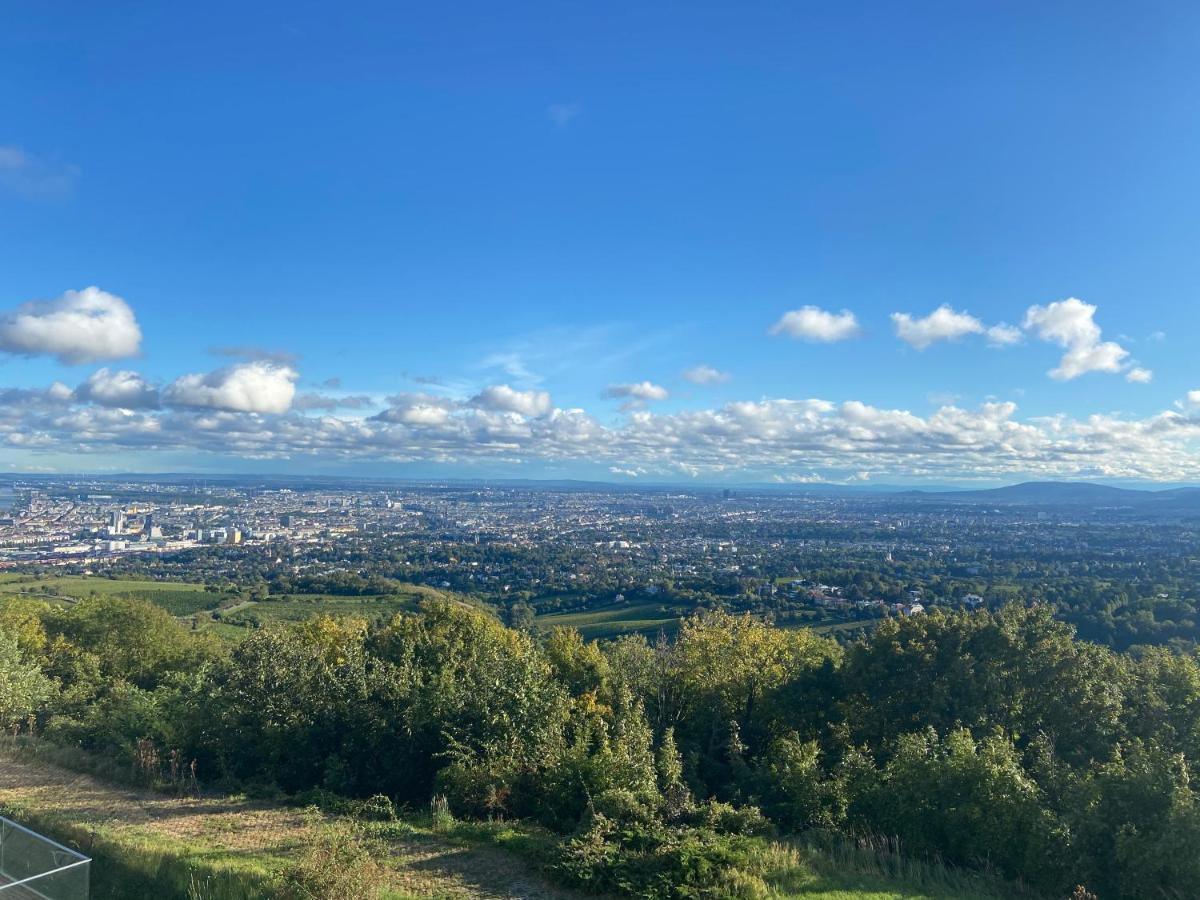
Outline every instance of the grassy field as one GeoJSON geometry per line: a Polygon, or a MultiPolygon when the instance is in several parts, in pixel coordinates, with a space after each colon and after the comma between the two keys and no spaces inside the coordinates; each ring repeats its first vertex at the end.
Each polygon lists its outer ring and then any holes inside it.
{"type": "MultiPolygon", "coordinates": [[[[76,846],[93,858],[93,897],[126,900],[254,900],[274,896],[273,878],[318,838],[321,830],[337,820],[297,808],[235,797],[179,798],[111,784],[57,765],[43,757],[53,749],[36,745],[0,748],[0,812],[76,846]]],[[[551,885],[521,859],[489,843],[436,834],[431,827],[418,821],[370,823],[367,827],[387,871],[383,896],[395,900],[418,897],[559,900],[577,896],[551,885]]]]}
{"type": "MultiPolygon", "coordinates": [[[[300,621],[322,614],[379,620],[389,618],[397,612],[416,609],[422,600],[430,598],[456,598],[452,593],[421,585],[403,585],[396,593],[377,596],[354,596],[319,594],[290,594],[243,602],[223,610],[218,607],[235,599],[233,595],[206,591],[203,584],[130,579],[113,579],[96,576],[32,576],[8,573],[0,575],[0,594],[23,594],[54,602],[68,602],[93,596],[116,596],[140,599],[155,603],[179,619],[200,615],[200,627],[228,640],[238,640],[259,626],[300,621]]],[[[583,611],[542,614],[535,619],[538,627],[547,631],[554,626],[575,627],[587,640],[608,639],[635,632],[653,638],[661,632],[669,635],[678,630],[680,619],[691,610],[681,605],[638,600],[623,603],[609,603],[583,611]]],[[[826,634],[857,628],[864,622],[784,623],[784,627],[810,627],[816,632],[826,634]]]]}
{"type": "Polygon", "coordinates": [[[9,575],[0,580],[0,592],[26,594],[52,600],[56,598],[85,599],[92,596],[119,596],[146,600],[162,607],[175,616],[185,616],[216,608],[228,595],[206,591],[203,585],[194,583],[109,578],[89,576],[59,576],[27,577],[9,575]]]}
{"type": "Polygon", "coordinates": [[[352,616],[373,620],[389,618],[397,612],[416,609],[422,599],[454,597],[447,592],[420,585],[404,585],[396,593],[382,596],[351,596],[320,594],[293,594],[270,597],[266,600],[241,602],[223,611],[217,608],[234,600],[235,594],[209,592],[199,583],[106,578],[94,576],[28,576],[6,573],[0,576],[0,594],[20,594],[52,602],[69,602],[96,596],[112,596],[139,599],[154,603],[180,619],[200,615],[201,628],[227,639],[236,640],[264,625],[302,621],[317,615],[352,616]]]}
{"type": "Polygon", "coordinates": [[[452,593],[420,585],[402,585],[394,594],[353,596],[322,594],[292,594],[273,596],[261,601],[247,601],[217,612],[205,627],[224,637],[235,638],[244,636],[249,630],[273,624],[298,622],[320,615],[361,618],[373,621],[390,619],[396,612],[416,610],[422,601],[429,599],[446,599],[465,602],[452,593]]]}
{"type": "Polygon", "coordinates": [[[613,603],[578,612],[554,613],[538,616],[536,622],[537,627],[548,630],[556,626],[569,627],[578,630],[584,638],[589,640],[610,638],[629,633],[641,633],[653,637],[661,631],[670,634],[678,630],[680,618],[687,613],[682,607],[672,607],[650,602],[613,603]]]}
{"type": "Polygon", "coordinates": [[[235,610],[220,613],[220,622],[228,626],[243,627],[257,627],[268,624],[298,622],[320,614],[343,617],[353,616],[369,619],[389,618],[397,612],[416,609],[418,601],[409,596],[397,595],[351,597],[327,595],[284,595],[278,598],[244,604],[235,610]]]}
{"type": "MultiPolygon", "coordinates": [[[[536,617],[535,622],[538,627],[545,630],[558,626],[574,628],[586,639],[593,640],[614,638],[624,634],[639,633],[654,639],[660,632],[672,635],[678,630],[681,618],[689,613],[690,609],[677,605],[641,601],[625,603],[610,603],[583,611],[545,614],[536,617]]],[[[827,635],[873,626],[873,621],[840,621],[833,618],[809,622],[787,621],[779,624],[784,628],[809,628],[817,633],[827,635]]]]}

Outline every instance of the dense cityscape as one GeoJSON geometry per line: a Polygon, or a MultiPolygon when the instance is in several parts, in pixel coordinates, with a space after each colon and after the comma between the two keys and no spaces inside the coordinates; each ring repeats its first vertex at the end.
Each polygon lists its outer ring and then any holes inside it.
{"type": "Polygon", "coordinates": [[[555,622],[554,615],[595,614],[603,633],[672,631],[681,616],[704,609],[746,610],[778,624],[811,625],[852,637],[881,617],[919,614],[928,609],[996,609],[1010,602],[1050,604],[1086,636],[1116,646],[1196,640],[1197,519],[1190,503],[1154,509],[1125,500],[1122,507],[1102,492],[1082,503],[1048,483],[1033,497],[993,494],[782,489],[773,487],[625,488],[585,483],[359,482],[335,479],[169,478],[16,479],[0,533],[0,567],[13,571],[162,579],[205,584],[214,595],[199,617],[261,625],[251,606],[301,594],[388,595],[404,584],[452,591],[495,609],[508,623],[555,622]],[[222,609],[237,603],[236,618],[222,609]]]}

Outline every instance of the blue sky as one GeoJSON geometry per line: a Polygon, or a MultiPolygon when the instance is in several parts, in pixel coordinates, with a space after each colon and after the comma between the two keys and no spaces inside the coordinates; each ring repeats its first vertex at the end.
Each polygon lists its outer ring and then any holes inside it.
{"type": "Polygon", "coordinates": [[[12,5],[0,35],[0,349],[0,469],[251,470],[730,480],[1012,480],[1028,476],[1200,481],[1194,419],[1200,261],[1200,8],[1186,3],[688,3],[619,4],[64,4],[12,5]],[[82,314],[119,329],[127,307],[139,338],[72,332],[82,314]],[[64,293],[92,286],[116,301],[86,301],[64,293]],[[722,373],[696,385],[682,374],[701,365],[722,373]],[[1013,327],[1000,350],[986,331],[1001,322],[1013,327]],[[904,340],[896,313],[918,322],[904,340]]]}

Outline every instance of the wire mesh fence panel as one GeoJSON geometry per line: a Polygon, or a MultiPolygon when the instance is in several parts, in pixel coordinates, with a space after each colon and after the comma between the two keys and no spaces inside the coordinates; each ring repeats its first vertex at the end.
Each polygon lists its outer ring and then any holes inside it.
{"type": "Polygon", "coordinates": [[[39,900],[87,900],[89,893],[89,878],[90,860],[80,853],[42,836],[0,816],[0,900],[16,900],[35,897],[39,900]]]}

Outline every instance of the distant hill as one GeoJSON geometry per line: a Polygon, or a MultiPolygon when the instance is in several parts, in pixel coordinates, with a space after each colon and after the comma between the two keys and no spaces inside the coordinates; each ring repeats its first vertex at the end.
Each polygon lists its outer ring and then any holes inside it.
{"type": "Polygon", "coordinates": [[[1004,505],[1107,507],[1122,507],[1141,511],[1183,513],[1193,511],[1200,512],[1200,488],[1189,487],[1160,490],[1149,490],[1126,488],[1083,482],[1027,482],[993,489],[962,491],[910,491],[898,496],[920,500],[954,503],[1004,505]]]}

